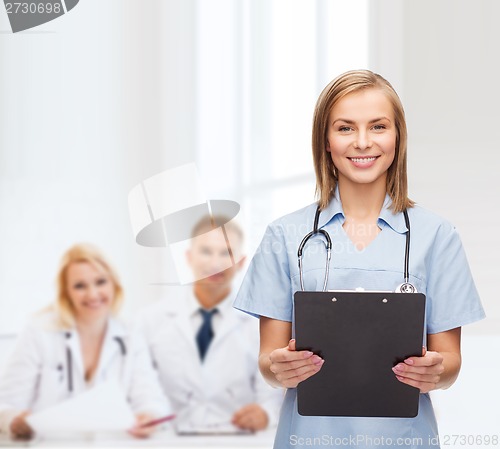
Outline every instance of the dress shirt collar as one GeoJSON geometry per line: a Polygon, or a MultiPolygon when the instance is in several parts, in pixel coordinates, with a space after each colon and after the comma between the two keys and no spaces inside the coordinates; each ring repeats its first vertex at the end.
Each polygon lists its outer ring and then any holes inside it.
{"type": "MultiPolygon", "coordinates": [[[[202,307],[194,293],[194,289],[191,289],[187,299],[187,303],[188,315],[191,317],[196,315],[202,307]]],[[[213,308],[217,308],[218,313],[222,316],[231,312],[234,295],[231,290],[230,294],[213,308]]]]}

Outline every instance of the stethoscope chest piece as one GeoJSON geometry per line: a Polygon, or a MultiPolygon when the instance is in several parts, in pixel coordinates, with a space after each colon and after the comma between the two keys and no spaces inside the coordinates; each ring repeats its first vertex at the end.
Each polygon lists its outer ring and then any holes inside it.
{"type": "Polygon", "coordinates": [[[397,293],[417,293],[417,290],[414,285],[408,282],[404,282],[397,287],[395,291],[397,293]]]}

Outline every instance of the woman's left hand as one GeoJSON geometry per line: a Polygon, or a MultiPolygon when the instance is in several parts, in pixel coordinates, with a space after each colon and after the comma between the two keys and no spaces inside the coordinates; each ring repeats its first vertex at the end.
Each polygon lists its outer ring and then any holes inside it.
{"type": "Polygon", "coordinates": [[[392,368],[396,376],[399,381],[419,389],[421,393],[427,393],[432,390],[437,389],[444,371],[444,367],[443,362],[444,358],[439,352],[427,351],[423,347],[423,355],[420,357],[410,357],[406,359],[392,368]]]}
{"type": "Polygon", "coordinates": [[[147,438],[156,430],[157,426],[140,427],[144,424],[153,420],[154,418],[153,416],[145,414],[137,414],[136,417],[136,425],[128,431],[132,436],[139,438],[147,438]]]}

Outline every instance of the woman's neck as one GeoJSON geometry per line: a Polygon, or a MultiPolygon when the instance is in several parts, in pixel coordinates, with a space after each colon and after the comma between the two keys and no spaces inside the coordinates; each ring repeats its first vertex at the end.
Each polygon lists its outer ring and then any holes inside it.
{"type": "Polygon", "coordinates": [[[378,218],[384,202],[386,194],[386,181],[385,177],[378,178],[375,182],[367,184],[354,183],[347,179],[340,176],[339,183],[339,192],[345,217],[358,221],[372,221],[378,218]]]}
{"type": "Polygon", "coordinates": [[[77,319],[76,326],[79,336],[83,362],[84,366],[84,377],[86,382],[91,382],[98,368],[101,352],[106,333],[108,320],[107,317],[103,318],[89,320],[81,319],[77,319]]]}
{"type": "Polygon", "coordinates": [[[101,339],[104,335],[106,331],[108,319],[107,318],[96,320],[86,320],[77,318],[76,323],[76,328],[80,336],[87,338],[96,338],[101,339]]]}

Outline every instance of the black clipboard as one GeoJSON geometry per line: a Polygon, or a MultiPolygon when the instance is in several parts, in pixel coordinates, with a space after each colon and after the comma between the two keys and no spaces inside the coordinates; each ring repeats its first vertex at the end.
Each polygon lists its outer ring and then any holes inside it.
{"type": "Polygon", "coordinates": [[[325,362],[320,371],[297,386],[298,414],[306,416],[400,417],[414,417],[418,414],[419,390],[398,381],[391,368],[410,356],[421,356],[425,314],[425,295],[418,293],[367,292],[348,291],[315,292],[297,291],[294,296],[296,350],[309,350],[324,358],[325,362]]]}

